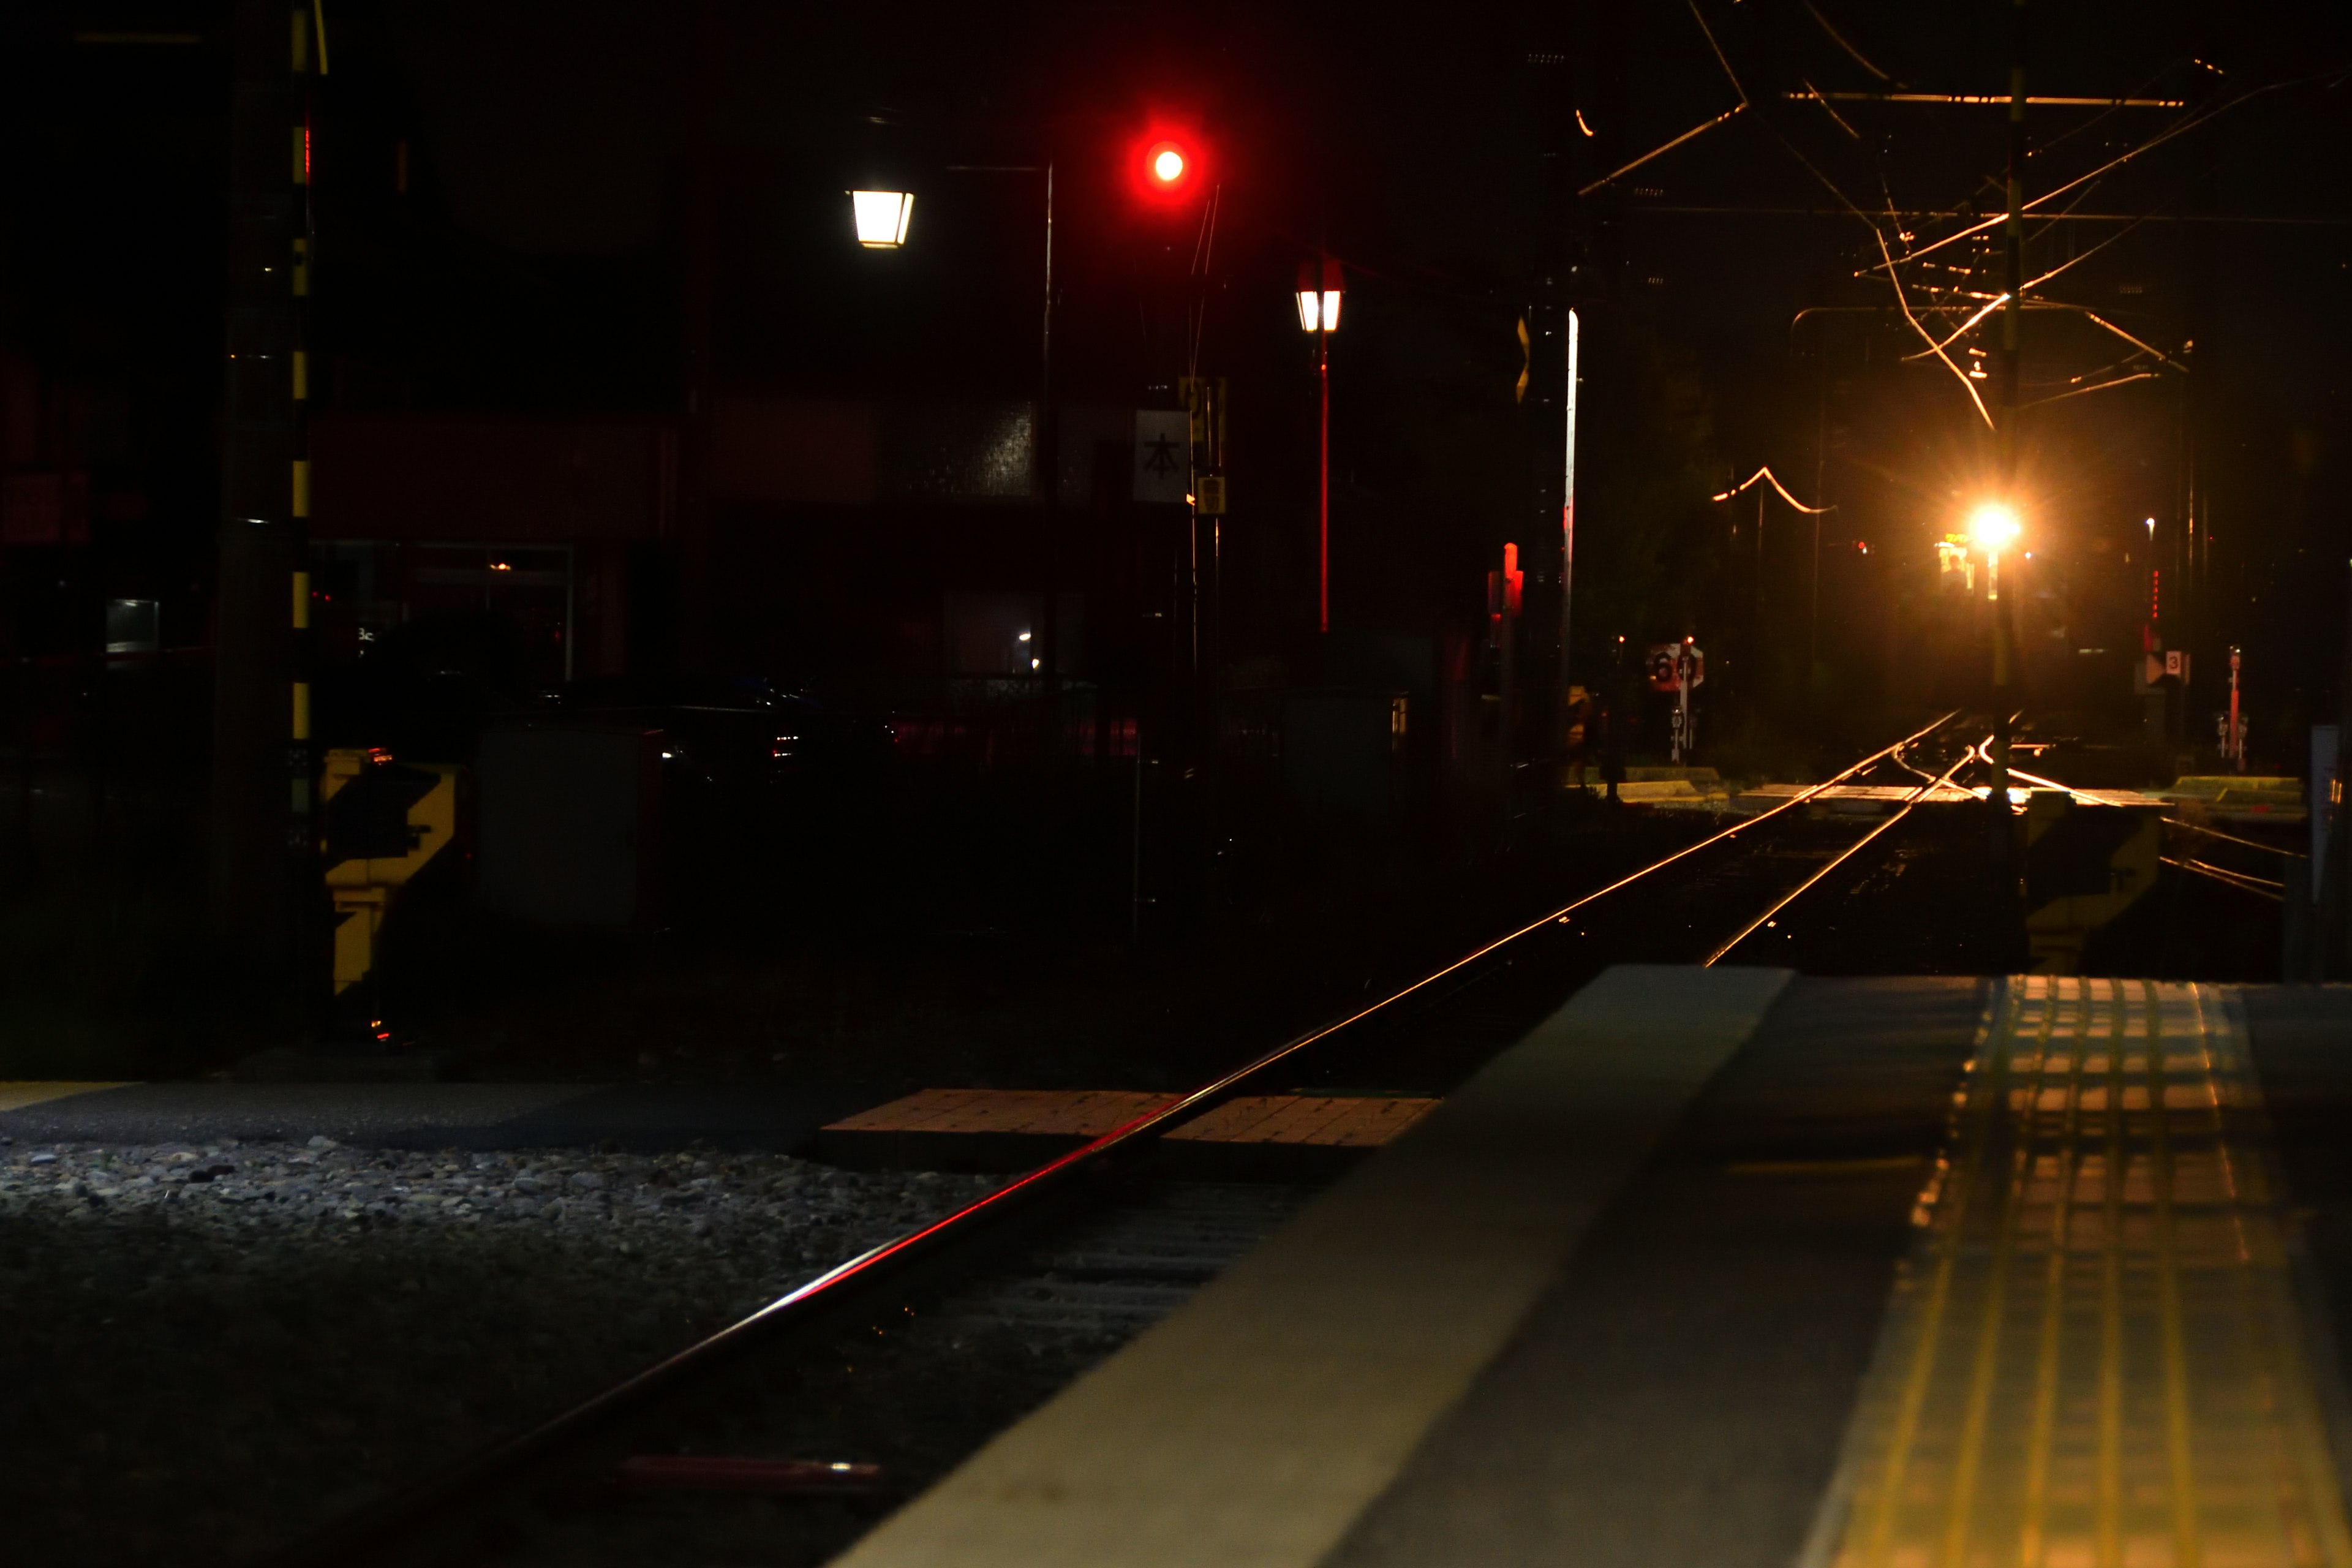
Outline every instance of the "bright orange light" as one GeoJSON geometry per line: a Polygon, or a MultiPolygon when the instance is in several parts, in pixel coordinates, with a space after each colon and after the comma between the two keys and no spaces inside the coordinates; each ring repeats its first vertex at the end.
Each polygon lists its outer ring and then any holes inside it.
{"type": "Polygon", "coordinates": [[[1971,513],[1969,520],[1969,533],[1972,542],[1987,554],[1996,554],[2014,542],[2021,531],[2021,524],[2014,509],[2000,501],[1988,501],[1979,505],[1971,513]]]}
{"type": "Polygon", "coordinates": [[[1182,179],[1188,167],[1187,160],[1181,149],[1172,142],[1161,142],[1152,148],[1148,156],[1148,166],[1151,178],[1163,186],[1172,186],[1182,179]]]}

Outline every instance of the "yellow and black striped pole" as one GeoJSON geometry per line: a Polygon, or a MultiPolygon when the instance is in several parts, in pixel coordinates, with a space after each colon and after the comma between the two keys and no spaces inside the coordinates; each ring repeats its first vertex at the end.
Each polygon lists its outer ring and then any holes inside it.
{"type": "Polygon", "coordinates": [[[310,197],[316,168],[315,80],[323,62],[316,0],[234,0],[232,82],[219,532],[213,617],[214,687],[210,843],[213,927],[218,960],[257,995],[299,994],[306,1023],[325,986],[311,747],[303,647],[308,602],[309,455],[303,416],[313,388],[306,313],[315,258],[310,197]]]}
{"type": "Polygon", "coordinates": [[[309,437],[310,350],[315,258],[315,166],[318,79],[326,73],[328,52],[321,0],[295,0],[289,13],[293,121],[291,142],[292,216],[288,272],[290,334],[288,355],[289,514],[288,542],[291,551],[290,639],[290,692],[288,758],[290,815],[287,834],[293,882],[293,929],[297,990],[306,1004],[326,997],[331,947],[321,879],[317,752],[312,726],[313,637],[310,630],[312,594],[309,543],[311,479],[309,437]]]}

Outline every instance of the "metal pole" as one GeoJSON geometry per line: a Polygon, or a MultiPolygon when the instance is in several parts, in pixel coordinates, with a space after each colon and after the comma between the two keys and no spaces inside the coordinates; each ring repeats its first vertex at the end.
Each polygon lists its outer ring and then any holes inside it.
{"type": "Polygon", "coordinates": [[[1328,325],[1318,324],[1318,633],[1328,634],[1330,628],[1329,593],[1329,443],[1330,405],[1328,353],[1329,336],[1328,325]]]}
{"type": "Polygon", "coordinates": [[[1139,716],[1135,730],[1134,773],[1131,815],[1130,894],[1130,942],[1139,945],[1144,899],[1141,890],[1144,771],[1147,764],[1143,751],[1139,716]]]}
{"type": "MultiPolygon", "coordinates": [[[[1808,626],[1808,657],[1803,686],[1809,700],[1813,686],[1815,668],[1819,665],[1818,628],[1821,552],[1821,511],[1817,510],[1811,517],[1811,552],[1808,626]]],[[[1826,419],[1829,396],[1829,377],[1826,342],[1819,344],[1818,359],[1821,379],[1819,412],[1817,423],[1816,475],[1812,503],[1817,509],[1826,509],[1826,419]]]]}
{"type": "Polygon", "coordinates": [[[1575,554],[1575,498],[1580,342],[1580,322],[1576,310],[1567,311],[1567,381],[1564,395],[1565,457],[1562,505],[1562,557],[1558,658],[1559,698],[1563,715],[1570,705],[1572,588],[1575,554]]]}
{"type": "Polygon", "coordinates": [[[1039,387],[1034,440],[1044,548],[1043,602],[1040,607],[1040,752],[1050,760],[1059,742],[1059,627],[1058,606],[1059,557],[1057,445],[1052,406],[1052,353],[1055,165],[1050,160],[1043,168],[1045,199],[1039,387]]]}
{"type": "Polygon", "coordinates": [[[237,967],[263,983],[307,982],[293,905],[304,845],[307,772],[293,752],[308,753],[294,735],[295,637],[289,610],[291,578],[304,562],[297,513],[307,511],[307,472],[296,436],[298,374],[307,393],[307,362],[299,360],[300,300],[309,287],[305,99],[310,16],[293,12],[299,52],[289,55],[289,7],[272,0],[240,0],[236,8],[220,531],[218,535],[210,840],[214,927],[237,967]]]}
{"type": "MultiPolygon", "coordinates": [[[[2025,86],[2026,0],[2012,0],[2012,56],[2008,127],[2007,211],[2003,247],[2005,276],[1998,438],[2000,493],[2005,501],[2014,507],[2019,450],[2020,331],[2021,322],[2023,179],[2025,156],[2025,86]]],[[[1998,600],[1993,580],[1998,560],[1989,562],[1989,595],[1994,596],[1990,627],[1993,639],[1994,738],[1990,798],[2006,845],[2010,750],[2010,612],[1998,600]]]]}
{"type": "Polygon", "coordinates": [[[1764,644],[1765,585],[1765,556],[1764,539],[1766,517],[1766,494],[1764,486],[1758,488],[1758,515],[1756,531],[1756,561],[1755,578],[1756,607],[1751,658],[1759,671],[1762,668],[1762,650],[1764,644]]]}
{"type": "Polygon", "coordinates": [[[2234,773],[2244,773],[2244,750],[2241,713],[2240,671],[2241,668],[2241,650],[2233,646],[2230,650],[2230,702],[2227,738],[2229,755],[2234,773]]]}

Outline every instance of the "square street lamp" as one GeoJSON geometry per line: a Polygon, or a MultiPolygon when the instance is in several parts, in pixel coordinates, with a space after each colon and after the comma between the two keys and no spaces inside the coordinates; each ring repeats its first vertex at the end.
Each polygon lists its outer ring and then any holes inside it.
{"type": "Polygon", "coordinates": [[[898,248],[906,243],[914,195],[906,192],[858,190],[850,192],[856,236],[860,246],[869,248],[898,248]]]}
{"type": "Polygon", "coordinates": [[[1319,289],[1313,268],[1302,265],[1296,296],[1302,330],[1310,332],[1331,332],[1339,329],[1343,287],[1339,264],[1327,260],[1322,266],[1319,289]]]}

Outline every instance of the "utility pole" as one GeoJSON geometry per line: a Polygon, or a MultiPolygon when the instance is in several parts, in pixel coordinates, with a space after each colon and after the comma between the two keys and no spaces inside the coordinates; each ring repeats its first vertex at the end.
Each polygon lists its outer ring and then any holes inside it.
{"type": "MultiPolygon", "coordinates": [[[[2021,289],[2023,284],[2022,228],[2026,92],[2026,0],[2012,0],[2012,56],[2008,121],[2007,207],[2003,243],[2005,299],[2001,320],[2001,361],[1997,435],[2000,490],[2003,500],[2013,507],[2019,462],[2021,289]]],[[[1994,737],[1990,798],[2003,854],[2008,843],[2011,686],[2010,608],[1997,600],[1992,606],[1994,737]]]]}
{"type": "Polygon", "coordinates": [[[1563,755],[1569,730],[1574,547],[1575,424],[1580,323],[1570,302],[1578,284],[1574,166],[1581,156],[1574,70],[1577,53],[1559,15],[1529,6],[1525,22],[1520,82],[1534,131],[1528,303],[1526,313],[1528,373],[1523,398],[1530,458],[1525,533],[1527,579],[1558,590],[1516,608],[1527,617],[1528,657],[1514,672],[1521,689],[1517,710],[1505,714],[1506,760],[1548,763],[1563,755]]]}
{"type": "Polygon", "coordinates": [[[1564,456],[1561,514],[1562,543],[1558,639],[1558,695],[1563,736],[1570,705],[1570,636],[1575,552],[1577,424],[1580,368],[1580,318],[1572,307],[1566,311],[1566,378],[1563,397],[1564,456]]]}
{"type": "Polygon", "coordinates": [[[312,153],[310,84],[322,62],[314,5],[277,0],[238,0],[234,16],[229,245],[225,342],[225,431],[215,603],[210,887],[214,930],[234,968],[252,978],[308,986],[307,910],[316,841],[309,683],[299,656],[309,616],[306,531],[310,486],[302,411],[308,401],[310,366],[303,333],[313,267],[310,197],[312,153]]]}

